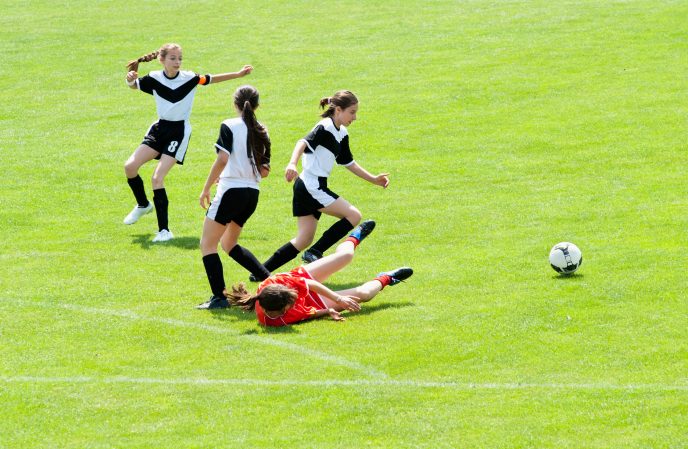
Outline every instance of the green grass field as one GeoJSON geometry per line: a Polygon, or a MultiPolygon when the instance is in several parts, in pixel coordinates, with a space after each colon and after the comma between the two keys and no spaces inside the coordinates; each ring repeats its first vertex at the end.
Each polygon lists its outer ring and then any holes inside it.
{"type": "MultiPolygon", "coordinates": [[[[688,5],[685,1],[419,1],[359,2],[269,1],[197,2],[3,1],[0,82],[4,98],[0,118],[0,238],[0,448],[688,448],[687,213],[688,182],[686,178],[688,5]],[[349,128],[354,156],[369,172],[391,172],[390,189],[381,190],[336,167],[329,185],[379,224],[350,267],[330,280],[335,288],[361,283],[382,270],[410,264],[416,273],[407,283],[390,288],[342,324],[323,319],[284,329],[261,329],[254,317],[233,309],[211,313],[193,309],[210,294],[198,247],[204,213],[197,200],[214,156],[213,146],[222,120],[232,116],[231,93],[246,81],[261,90],[259,119],[268,125],[273,142],[273,175],[263,182],[259,207],[240,240],[262,260],[296,233],[291,211],[291,187],[281,176],[294,145],[318,120],[317,100],[345,87],[361,100],[358,121],[349,128]],[[122,167],[156,117],[153,98],[124,86],[125,63],[168,42],[179,42],[184,50],[184,68],[202,73],[231,72],[250,62],[256,69],[248,78],[198,89],[191,119],[194,130],[186,162],[167,177],[171,228],[177,238],[168,244],[149,243],[156,228],[154,213],[130,227],[121,222],[134,204],[122,167]],[[548,266],[549,247],[566,239],[582,248],[585,262],[576,275],[562,279],[548,266]]],[[[245,280],[248,274],[225,255],[223,261],[227,282],[245,280]]],[[[149,192],[153,163],[140,171],[149,192]]],[[[141,74],[161,68],[156,62],[141,65],[141,74]]],[[[323,217],[321,231],[334,220],[323,217]]]]}

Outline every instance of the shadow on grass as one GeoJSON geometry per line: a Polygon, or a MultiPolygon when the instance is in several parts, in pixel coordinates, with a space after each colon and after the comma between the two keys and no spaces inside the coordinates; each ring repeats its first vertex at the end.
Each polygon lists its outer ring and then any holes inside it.
{"type": "Polygon", "coordinates": [[[169,241],[166,242],[152,243],[152,234],[138,234],[132,236],[132,243],[140,245],[142,249],[149,249],[154,246],[167,247],[174,247],[192,250],[198,250],[200,245],[200,239],[197,237],[176,237],[169,241]]]}
{"type": "Polygon", "coordinates": [[[258,321],[254,312],[244,311],[238,307],[233,306],[225,309],[216,309],[208,310],[207,312],[211,313],[213,318],[221,322],[229,323],[239,321],[258,321]]]}
{"type": "Polygon", "coordinates": [[[359,315],[368,315],[372,313],[376,312],[380,310],[395,309],[400,309],[406,307],[410,307],[416,305],[412,302],[405,301],[407,302],[392,302],[384,303],[362,304],[361,310],[359,312],[351,313],[350,312],[345,315],[347,319],[349,318],[353,318],[359,315]]]}
{"type": "Polygon", "coordinates": [[[297,327],[302,323],[306,323],[307,322],[296,323],[295,325],[291,325],[279,327],[273,327],[261,326],[262,330],[255,329],[244,332],[244,335],[249,335],[253,334],[257,335],[266,334],[270,335],[283,334],[289,334],[298,333],[297,327]]]}
{"type": "MultiPolygon", "coordinates": [[[[231,307],[227,309],[219,309],[207,311],[212,314],[212,317],[223,323],[227,324],[238,321],[253,321],[257,323],[257,319],[254,312],[246,312],[236,307],[231,307]]],[[[347,320],[352,319],[360,315],[367,315],[382,310],[389,310],[415,306],[413,302],[407,301],[405,302],[395,302],[368,304],[363,304],[361,310],[355,313],[347,312],[344,315],[347,320]]],[[[298,332],[298,327],[304,326],[313,321],[328,320],[327,316],[316,320],[307,320],[290,325],[279,327],[273,327],[261,326],[260,329],[249,329],[243,332],[242,335],[281,334],[288,334],[298,332]]]]}
{"type": "MultiPolygon", "coordinates": [[[[258,324],[257,318],[254,312],[244,311],[237,307],[231,307],[227,309],[218,309],[207,311],[211,313],[213,318],[216,319],[224,324],[227,324],[238,321],[252,321],[258,324]]],[[[240,334],[244,335],[279,334],[284,334],[297,332],[291,324],[290,326],[278,327],[272,327],[260,326],[262,329],[247,329],[240,334]]]]}
{"type": "Polygon", "coordinates": [[[552,276],[553,279],[559,281],[574,282],[578,282],[583,281],[584,275],[582,274],[574,273],[570,275],[566,275],[556,274],[552,276]]]}

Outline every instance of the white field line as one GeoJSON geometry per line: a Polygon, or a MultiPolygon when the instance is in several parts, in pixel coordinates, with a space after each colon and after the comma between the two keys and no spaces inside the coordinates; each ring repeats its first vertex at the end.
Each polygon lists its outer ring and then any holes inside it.
{"type": "Polygon", "coordinates": [[[63,308],[81,313],[98,314],[113,316],[134,320],[138,320],[162,324],[170,326],[193,329],[231,336],[238,339],[250,340],[252,343],[275,347],[327,362],[331,364],[345,367],[357,371],[375,379],[383,379],[388,378],[386,374],[371,367],[333,355],[318,351],[302,346],[257,335],[245,335],[240,333],[228,326],[218,326],[160,317],[143,316],[127,310],[116,310],[79,306],[72,304],[57,303],[56,305],[63,308]]]}
{"type": "Polygon", "coordinates": [[[427,389],[446,389],[462,391],[481,390],[539,390],[600,391],[688,391],[688,385],[642,384],[580,383],[477,383],[400,380],[383,379],[377,380],[315,380],[311,381],[291,380],[231,379],[185,378],[141,378],[125,376],[98,377],[92,376],[58,377],[26,376],[0,376],[1,383],[72,384],[153,384],[171,386],[177,385],[192,386],[246,386],[287,387],[291,386],[302,387],[403,387],[427,389]]]}

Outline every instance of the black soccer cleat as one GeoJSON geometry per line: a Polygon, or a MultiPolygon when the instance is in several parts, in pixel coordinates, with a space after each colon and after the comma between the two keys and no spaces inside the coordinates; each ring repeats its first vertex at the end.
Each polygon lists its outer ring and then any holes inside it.
{"type": "MultiPolygon", "coordinates": [[[[261,282],[266,279],[268,278],[266,277],[262,279],[253,273],[250,273],[248,278],[250,282],[261,282]]],[[[268,273],[268,277],[272,274],[268,273]]]]}
{"type": "Polygon", "coordinates": [[[319,251],[311,248],[311,249],[306,250],[302,255],[302,260],[307,263],[310,263],[322,258],[323,254],[319,251]]]}
{"type": "Polygon", "coordinates": [[[226,298],[213,295],[209,300],[204,303],[198,305],[195,309],[224,309],[229,307],[229,302],[226,298]]]}
{"type": "Polygon", "coordinates": [[[349,237],[354,237],[360,242],[365,238],[372,232],[376,225],[375,220],[366,220],[357,226],[349,235],[349,237]]]}
{"type": "Polygon", "coordinates": [[[409,278],[413,273],[412,268],[408,267],[402,267],[386,272],[379,273],[377,277],[385,275],[389,276],[391,280],[390,281],[389,285],[395,285],[409,278]]]}

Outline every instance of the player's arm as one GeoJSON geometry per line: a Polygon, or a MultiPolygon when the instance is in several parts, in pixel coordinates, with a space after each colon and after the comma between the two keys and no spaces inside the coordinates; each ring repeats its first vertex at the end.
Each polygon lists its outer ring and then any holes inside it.
{"type": "Polygon", "coordinates": [[[319,282],[311,279],[305,279],[306,284],[310,290],[312,290],[319,294],[328,298],[344,307],[346,309],[352,311],[360,311],[360,304],[355,300],[359,298],[351,296],[343,296],[338,294],[319,282]]]}
{"type": "Polygon", "coordinates": [[[239,78],[251,73],[254,68],[250,65],[245,65],[240,71],[236,72],[224,73],[210,76],[210,83],[216,83],[233,79],[239,78]]]}
{"type": "Polygon", "coordinates": [[[365,180],[381,187],[386,188],[389,184],[389,173],[383,173],[376,175],[372,174],[359,165],[355,161],[345,167],[356,175],[365,180]]]}
{"type": "Polygon", "coordinates": [[[210,170],[209,174],[199,198],[199,201],[202,208],[207,209],[210,204],[210,189],[217,179],[228,162],[229,154],[224,151],[218,151],[217,157],[210,170]]]}
{"type": "Polygon", "coordinates": [[[135,71],[129,71],[126,76],[126,80],[127,84],[130,88],[135,90],[138,89],[137,82],[136,84],[136,80],[138,77],[138,73],[135,71]]]}
{"type": "Polygon", "coordinates": [[[306,142],[303,140],[299,140],[296,145],[293,151],[289,162],[285,170],[285,179],[289,182],[295,179],[298,175],[297,164],[305,150],[306,146],[306,142]]]}
{"type": "Polygon", "coordinates": [[[332,308],[327,308],[329,309],[325,309],[317,310],[313,316],[313,318],[319,318],[328,315],[335,321],[344,321],[345,319],[339,312],[332,308]]]}

